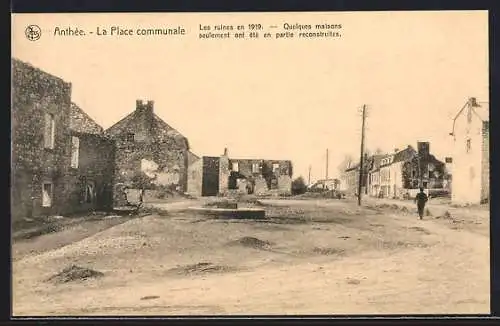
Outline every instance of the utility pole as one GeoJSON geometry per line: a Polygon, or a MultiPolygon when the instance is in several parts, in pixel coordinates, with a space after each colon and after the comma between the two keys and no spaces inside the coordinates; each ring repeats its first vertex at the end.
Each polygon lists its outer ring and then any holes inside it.
{"type": "Polygon", "coordinates": [[[311,183],[311,165],[309,165],[308,176],[308,185],[312,184],[311,183]]]}
{"type": "Polygon", "coordinates": [[[326,168],[325,179],[328,180],[328,175],[329,159],[329,153],[327,148],[326,150],[326,168]]]}
{"type": "Polygon", "coordinates": [[[361,200],[362,184],[364,168],[363,169],[364,163],[364,147],[365,129],[366,109],[366,105],[363,105],[362,112],[362,125],[361,136],[360,157],[359,173],[358,194],[358,206],[362,205],[361,204],[361,200]]]}

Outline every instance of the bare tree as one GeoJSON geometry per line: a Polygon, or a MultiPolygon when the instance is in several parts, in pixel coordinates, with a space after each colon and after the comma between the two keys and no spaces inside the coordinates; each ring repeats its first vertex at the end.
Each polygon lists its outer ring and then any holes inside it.
{"type": "Polygon", "coordinates": [[[338,171],[342,174],[349,165],[350,164],[354,162],[353,158],[351,155],[347,154],[338,166],[338,171]]]}

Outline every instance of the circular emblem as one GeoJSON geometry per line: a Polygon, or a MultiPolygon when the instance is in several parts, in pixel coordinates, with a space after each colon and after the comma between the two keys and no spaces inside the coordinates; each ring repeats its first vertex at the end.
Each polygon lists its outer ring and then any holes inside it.
{"type": "Polygon", "coordinates": [[[25,34],[28,40],[33,41],[40,39],[41,35],[41,30],[39,26],[37,25],[30,25],[26,27],[25,34]]]}

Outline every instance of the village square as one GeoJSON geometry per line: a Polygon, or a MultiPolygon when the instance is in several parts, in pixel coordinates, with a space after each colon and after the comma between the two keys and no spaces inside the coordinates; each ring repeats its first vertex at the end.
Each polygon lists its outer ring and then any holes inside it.
{"type": "Polygon", "coordinates": [[[71,99],[71,84],[27,63],[13,58],[12,200],[13,250],[13,307],[15,315],[240,314],[383,313],[479,313],[489,310],[489,234],[488,133],[487,104],[474,98],[465,99],[450,127],[450,137],[455,137],[457,145],[443,161],[432,155],[430,140],[420,141],[389,153],[364,153],[362,167],[359,162],[347,162],[336,178],[319,179],[314,182],[294,174],[292,160],[271,158],[240,159],[232,157],[228,147],[211,156],[199,156],[191,150],[188,138],[157,116],[154,100],[138,100],[130,105],[128,115],[105,130],[71,99]],[[429,198],[423,219],[419,221],[414,199],[421,187],[429,198]]]}
{"type": "Polygon", "coordinates": [[[335,315],[490,314],[490,116],[488,42],[488,12],[409,12],[267,13],[95,14],[13,14],[11,73],[11,154],[10,187],[12,316],[104,316],[335,315]],[[245,26],[245,30],[219,28],[213,26],[245,26]],[[227,32],[231,37],[212,37],[227,32]]]}

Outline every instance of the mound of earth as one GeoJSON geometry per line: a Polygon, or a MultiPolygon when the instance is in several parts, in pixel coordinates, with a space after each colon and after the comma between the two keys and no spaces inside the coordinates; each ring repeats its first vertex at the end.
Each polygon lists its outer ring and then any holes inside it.
{"type": "Polygon", "coordinates": [[[315,254],[326,255],[341,255],[345,252],[344,251],[343,249],[331,248],[322,248],[316,247],[312,249],[315,254]]]}
{"type": "Polygon", "coordinates": [[[173,268],[168,271],[173,272],[176,274],[189,275],[195,274],[212,273],[220,273],[227,272],[236,271],[236,268],[228,266],[219,265],[215,265],[209,262],[199,262],[201,263],[192,264],[173,268]]]}
{"type": "Polygon", "coordinates": [[[85,280],[93,278],[97,278],[105,275],[101,272],[86,268],[81,267],[74,265],[72,265],[62,270],[60,273],[59,273],[49,278],[48,281],[60,284],[61,283],[66,283],[74,281],[85,280]]]}
{"type": "Polygon", "coordinates": [[[232,242],[243,246],[246,247],[257,249],[268,249],[270,248],[272,244],[270,242],[253,237],[244,237],[232,242]]]}

